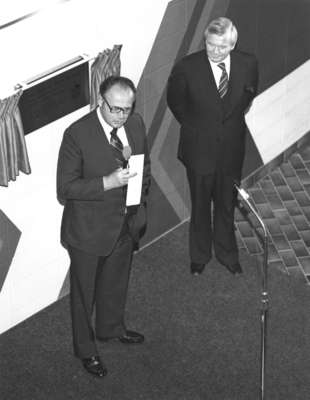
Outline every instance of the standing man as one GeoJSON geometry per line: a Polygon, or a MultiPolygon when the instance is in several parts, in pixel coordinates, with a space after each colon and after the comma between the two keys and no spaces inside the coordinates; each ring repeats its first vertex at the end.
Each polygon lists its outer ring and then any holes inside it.
{"type": "Polygon", "coordinates": [[[216,258],[233,274],[242,272],[238,259],[238,251],[234,230],[234,210],[237,194],[234,188],[234,181],[240,182],[244,157],[246,128],[244,115],[257,91],[258,77],[258,68],[255,56],[234,49],[237,41],[237,29],[229,19],[222,17],[214,20],[210,23],[204,33],[206,49],[189,55],[180,60],[173,68],[168,83],[167,100],[172,113],[181,125],[178,157],[186,167],[191,197],[192,206],[189,235],[189,246],[191,262],[191,272],[196,275],[201,273],[212,256],[212,242],[216,258]],[[213,201],[213,218],[211,214],[211,205],[213,201]]]}
{"type": "Polygon", "coordinates": [[[135,344],[144,342],[144,335],[125,329],[124,314],[129,276],[133,251],[137,246],[140,234],[144,230],[146,222],[145,204],[150,182],[150,163],[144,124],[140,115],[134,113],[136,89],[132,81],[124,77],[109,77],[100,86],[101,100],[97,108],[74,123],[65,131],[59,154],[57,174],[57,192],[59,200],[64,204],[61,233],[61,239],[68,250],[71,262],[70,267],[70,278],[71,290],[70,294],[74,352],[88,372],[102,378],[107,371],[98,354],[95,338],[104,341],[116,339],[125,344],[135,344]],[[139,206],[126,207],[126,186],[130,178],[135,175],[126,166],[130,153],[135,154],[144,154],[144,166],[141,202],[139,206]],[[95,330],[92,326],[92,315],[94,307],[96,312],[95,330]]]}

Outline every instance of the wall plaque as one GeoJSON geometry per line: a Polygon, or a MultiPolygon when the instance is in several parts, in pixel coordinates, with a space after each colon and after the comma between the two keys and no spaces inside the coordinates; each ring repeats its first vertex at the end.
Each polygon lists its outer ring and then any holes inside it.
{"type": "Polygon", "coordinates": [[[89,92],[89,72],[88,61],[71,69],[52,77],[25,90],[22,95],[19,102],[19,106],[25,134],[32,132],[88,104],[90,100],[89,92]]]}

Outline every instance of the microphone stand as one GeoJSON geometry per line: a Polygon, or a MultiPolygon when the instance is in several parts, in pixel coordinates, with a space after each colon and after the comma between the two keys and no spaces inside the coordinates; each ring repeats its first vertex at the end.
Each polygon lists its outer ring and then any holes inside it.
{"type": "Polygon", "coordinates": [[[241,188],[235,183],[234,185],[241,197],[255,216],[263,230],[264,239],[263,242],[263,248],[264,254],[263,258],[262,279],[261,302],[261,354],[260,385],[260,400],[266,400],[265,393],[265,383],[266,361],[266,353],[267,331],[267,321],[269,300],[268,299],[267,281],[268,275],[268,237],[267,230],[263,221],[249,200],[250,196],[245,190],[241,188]]]}

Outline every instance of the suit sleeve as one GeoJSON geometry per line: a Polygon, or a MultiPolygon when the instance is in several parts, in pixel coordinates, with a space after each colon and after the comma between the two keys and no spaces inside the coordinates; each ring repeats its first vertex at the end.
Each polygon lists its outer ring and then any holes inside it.
{"type": "Polygon", "coordinates": [[[64,134],[59,153],[57,169],[57,193],[58,199],[62,204],[67,200],[104,200],[104,190],[102,177],[84,178],[82,171],[83,159],[81,150],[68,129],[64,134]]]}
{"type": "Polygon", "coordinates": [[[147,140],[146,133],[145,125],[142,118],[140,117],[143,135],[144,161],[143,178],[142,183],[141,204],[146,203],[146,201],[148,194],[151,181],[151,171],[150,158],[147,140]]]}
{"type": "Polygon", "coordinates": [[[259,78],[259,76],[258,61],[256,57],[254,57],[253,62],[253,74],[254,80],[253,78],[254,84],[253,82],[254,90],[254,98],[257,94],[259,78]]]}
{"type": "Polygon", "coordinates": [[[169,107],[177,121],[181,124],[186,112],[187,81],[186,77],[182,68],[182,64],[178,63],[173,68],[168,80],[167,91],[167,102],[169,107]]]}

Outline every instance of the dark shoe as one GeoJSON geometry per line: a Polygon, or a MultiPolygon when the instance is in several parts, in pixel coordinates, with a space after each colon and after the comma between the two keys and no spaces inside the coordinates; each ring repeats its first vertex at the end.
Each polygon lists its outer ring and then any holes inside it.
{"type": "Polygon", "coordinates": [[[139,344],[144,342],[144,336],[141,334],[140,333],[128,330],[127,329],[123,335],[119,337],[115,337],[105,338],[97,337],[97,339],[103,342],[105,342],[113,340],[117,340],[125,344],[139,344]]]}
{"type": "Polygon", "coordinates": [[[99,357],[100,356],[91,356],[93,357],[81,359],[83,360],[82,361],[83,365],[87,372],[101,378],[105,376],[107,374],[107,370],[105,366],[102,363],[99,357]]]}
{"type": "Polygon", "coordinates": [[[206,264],[200,263],[191,262],[190,268],[191,272],[191,274],[196,275],[200,275],[203,271],[205,267],[206,264]]]}
{"type": "Polygon", "coordinates": [[[236,263],[232,265],[225,265],[225,266],[229,271],[230,272],[233,274],[241,274],[243,272],[239,262],[236,263]]]}

